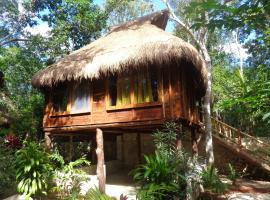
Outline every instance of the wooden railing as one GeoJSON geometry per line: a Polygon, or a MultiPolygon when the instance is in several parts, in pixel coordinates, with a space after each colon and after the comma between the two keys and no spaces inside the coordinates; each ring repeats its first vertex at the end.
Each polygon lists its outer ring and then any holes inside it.
{"type": "Polygon", "coordinates": [[[241,131],[240,130],[229,125],[212,117],[212,126],[213,134],[215,134],[229,142],[231,142],[238,146],[240,148],[244,150],[246,150],[266,161],[270,163],[270,144],[263,141],[259,139],[241,131]]]}

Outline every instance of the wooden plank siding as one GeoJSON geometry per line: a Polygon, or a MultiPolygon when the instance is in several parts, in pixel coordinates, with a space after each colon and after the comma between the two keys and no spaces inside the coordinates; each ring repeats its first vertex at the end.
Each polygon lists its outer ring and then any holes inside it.
{"type": "MultiPolygon", "coordinates": [[[[91,82],[91,112],[78,114],[74,114],[54,115],[51,101],[47,101],[44,111],[43,125],[44,129],[66,127],[95,127],[102,126],[106,127],[106,124],[118,126],[126,123],[133,124],[134,127],[138,121],[138,126],[141,126],[143,122],[151,127],[151,121],[156,122],[162,122],[165,120],[172,120],[181,118],[197,124],[199,120],[198,110],[196,106],[196,101],[198,101],[196,93],[195,82],[196,81],[191,71],[186,69],[189,67],[183,66],[180,71],[178,67],[160,68],[158,75],[158,84],[159,102],[145,103],[131,105],[121,108],[113,109],[108,106],[108,81],[105,79],[95,80],[91,82]]],[[[46,99],[48,99],[49,93],[46,94],[46,99]]],[[[132,94],[131,98],[134,98],[134,91],[132,94]]],[[[134,86],[131,86],[132,90],[133,91],[134,86]]]]}

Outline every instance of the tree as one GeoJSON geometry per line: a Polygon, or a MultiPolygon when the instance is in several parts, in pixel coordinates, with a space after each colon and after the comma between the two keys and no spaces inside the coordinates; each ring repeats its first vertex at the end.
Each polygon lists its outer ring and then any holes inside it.
{"type": "Polygon", "coordinates": [[[83,46],[88,44],[101,36],[101,31],[105,28],[107,16],[105,12],[101,10],[98,6],[94,4],[92,0],[57,0],[53,1],[49,0],[38,0],[34,2],[32,10],[38,13],[39,18],[43,21],[48,23],[48,25],[51,29],[49,37],[45,39],[44,46],[49,49],[47,56],[52,59],[80,48],[83,46]]]}
{"type": "MultiPolygon", "coordinates": [[[[171,19],[175,21],[178,25],[182,27],[185,32],[190,36],[192,40],[202,53],[204,58],[207,69],[208,70],[207,75],[208,80],[207,82],[207,86],[206,93],[204,99],[204,106],[203,104],[204,112],[205,129],[206,135],[206,148],[205,146],[206,151],[207,163],[211,166],[214,162],[213,146],[212,141],[212,134],[211,113],[211,81],[211,70],[212,66],[211,63],[211,59],[206,46],[207,31],[209,31],[207,29],[203,29],[198,32],[197,33],[193,30],[182,20],[176,15],[173,9],[167,0],[163,0],[169,10],[169,11],[171,15],[171,19]]],[[[207,18],[208,14],[206,11],[203,15],[207,22],[207,18]]]]}
{"type": "Polygon", "coordinates": [[[35,24],[35,20],[33,20],[33,14],[28,8],[26,3],[22,1],[5,0],[0,2],[0,11],[1,9],[0,19],[1,23],[0,24],[0,77],[1,81],[0,86],[0,124],[2,127],[0,135],[5,134],[6,130],[15,119],[18,112],[17,106],[12,97],[13,97],[10,90],[10,85],[8,81],[9,77],[6,73],[7,72],[5,68],[10,60],[6,61],[7,49],[18,48],[14,46],[18,46],[20,42],[28,41],[28,36],[24,29],[28,26],[32,26],[35,24]]]}
{"type": "MultiPolygon", "coordinates": [[[[101,35],[102,29],[105,28],[107,15],[91,1],[85,0],[79,0],[73,1],[69,0],[41,1],[18,1],[8,0],[4,2],[0,1],[0,8],[4,11],[0,16],[2,20],[0,24],[0,64],[1,80],[5,79],[5,83],[0,85],[0,95],[4,94],[5,98],[0,98],[0,122],[8,108],[8,116],[10,119],[10,126],[8,131],[12,130],[14,133],[24,137],[26,133],[35,137],[41,132],[43,105],[44,100],[40,92],[32,88],[31,83],[31,78],[38,70],[51,63],[54,59],[91,42],[101,35]],[[46,37],[41,35],[33,35],[24,28],[37,25],[37,16],[42,23],[48,23],[50,27],[50,32],[46,37]],[[13,110],[6,106],[8,103],[13,106],[13,110]],[[20,40],[23,39],[23,44],[20,40]]],[[[4,133],[4,129],[0,131],[4,133]]]]}
{"type": "Polygon", "coordinates": [[[0,61],[0,69],[5,75],[5,93],[10,98],[6,99],[3,99],[3,105],[12,105],[13,109],[9,109],[7,113],[10,117],[10,123],[12,132],[19,135],[23,137],[27,133],[31,134],[35,134],[40,126],[42,115],[43,98],[37,91],[32,89],[31,84],[31,78],[34,73],[42,67],[42,63],[30,49],[26,47],[25,48],[13,46],[4,49],[1,54],[0,61]]]}
{"type": "Polygon", "coordinates": [[[110,25],[114,25],[122,23],[144,15],[153,12],[153,5],[151,0],[106,0],[105,5],[105,9],[108,15],[108,24],[110,25]]]}
{"type": "Polygon", "coordinates": [[[269,13],[270,7],[270,2],[265,0],[251,1],[226,1],[223,3],[216,1],[207,0],[202,2],[200,1],[195,2],[191,5],[192,9],[196,8],[209,13],[209,22],[202,25],[200,17],[194,19],[194,27],[207,27],[211,30],[218,29],[225,29],[229,31],[238,31],[240,40],[248,50],[249,55],[250,55],[245,64],[245,72],[238,73],[236,69],[234,75],[237,84],[238,91],[232,90],[229,93],[230,99],[225,99],[221,101],[221,107],[225,112],[229,111],[231,114],[226,114],[227,118],[232,118],[233,115],[239,116],[231,123],[240,124],[241,128],[249,132],[255,132],[255,134],[261,134],[266,131],[265,124],[269,122],[270,117],[268,104],[265,103],[270,101],[269,92],[269,75],[270,71],[269,67],[270,61],[270,39],[269,35],[270,27],[269,13]]]}
{"type": "Polygon", "coordinates": [[[1,11],[0,18],[1,23],[0,24],[0,48],[6,45],[10,45],[11,43],[23,41],[27,41],[26,33],[23,29],[28,26],[32,26],[36,24],[36,22],[34,19],[34,15],[29,8],[29,4],[25,1],[24,1],[5,0],[7,1],[1,1],[0,3],[0,7],[1,11]]]}

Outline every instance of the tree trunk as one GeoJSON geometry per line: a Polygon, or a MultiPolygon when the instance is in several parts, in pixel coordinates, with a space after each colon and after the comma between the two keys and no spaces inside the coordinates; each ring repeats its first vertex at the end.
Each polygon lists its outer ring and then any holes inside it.
{"type": "Polygon", "coordinates": [[[105,176],[104,158],[103,141],[103,134],[101,129],[97,128],[96,131],[96,135],[97,147],[96,151],[97,157],[97,175],[99,183],[99,190],[103,193],[105,193],[106,175],[105,176]]]}
{"type": "Polygon", "coordinates": [[[205,47],[204,46],[203,52],[207,68],[207,73],[208,79],[206,93],[204,97],[204,106],[203,104],[204,111],[204,115],[205,131],[206,137],[205,135],[205,140],[206,160],[208,165],[213,165],[214,161],[213,145],[212,138],[212,132],[211,113],[211,82],[212,84],[211,77],[211,72],[212,68],[211,61],[210,57],[205,47]]]}

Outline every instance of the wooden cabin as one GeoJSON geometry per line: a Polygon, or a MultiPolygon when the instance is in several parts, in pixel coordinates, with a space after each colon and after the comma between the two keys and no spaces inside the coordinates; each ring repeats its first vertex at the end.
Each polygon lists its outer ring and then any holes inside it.
{"type": "Polygon", "coordinates": [[[40,89],[45,95],[46,103],[44,111],[43,128],[47,145],[50,145],[52,140],[58,142],[63,142],[71,159],[90,148],[90,152],[86,153],[88,158],[95,164],[95,157],[93,151],[95,147],[95,134],[98,127],[104,134],[105,162],[118,160],[131,167],[140,162],[143,154],[153,152],[151,136],[152,131],[162,126],[165,121],[174,120],[190,127],[195,127],[199,125],[201,119],[199,111],[201,103],[201,98],[205,95],[207,75],[203,59],[195,48],[172,34],[165,31],[168,18],[168,11],[164,10],[117,26],[111,27],[108,34],[80,49],[73,52],[50,66],[37,72],[32,79],[33,86],[40,89]]]}

